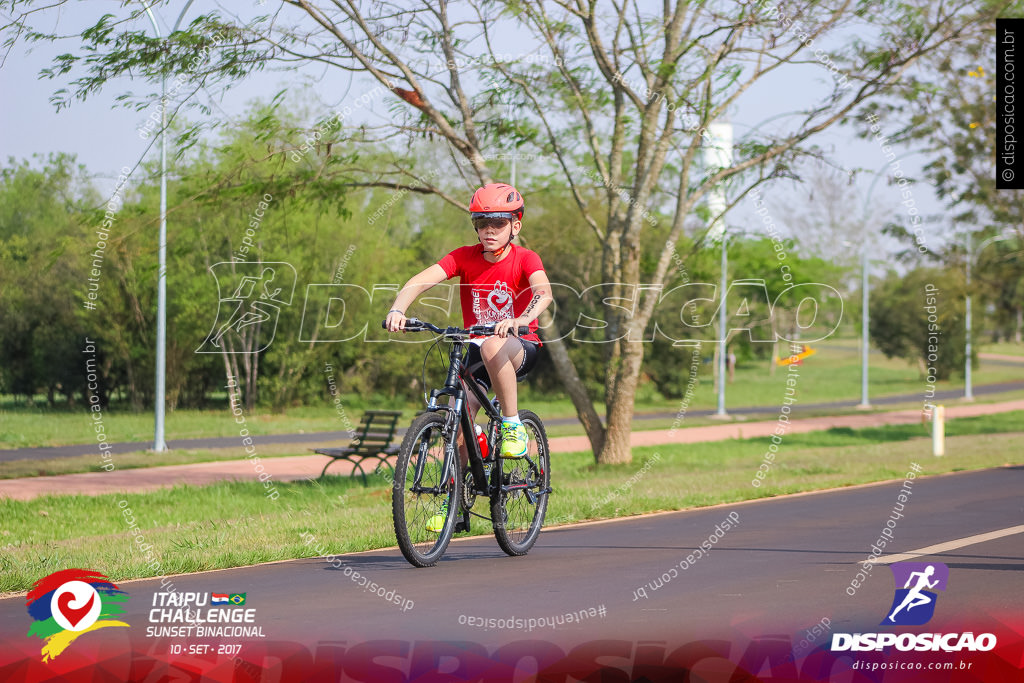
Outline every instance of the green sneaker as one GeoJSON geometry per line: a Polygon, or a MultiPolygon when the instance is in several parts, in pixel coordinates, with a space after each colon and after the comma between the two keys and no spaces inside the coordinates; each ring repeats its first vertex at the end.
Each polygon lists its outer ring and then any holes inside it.
{"type": "Polygon", "coordinates": [[[442,532],[448,512],[448,501],[446,497],[440,507],[437,514],[429,519],[426,525],[426,530],[430,532],[437,533],[442,532]]]}
{"type": "Polygon", "coordinates": [[[501,457],[506,458],[522,458],[527,454],[528,434],[523,425],[505,421],[503,421],[501,428],[502,443],[501,446],[501,457]]]}

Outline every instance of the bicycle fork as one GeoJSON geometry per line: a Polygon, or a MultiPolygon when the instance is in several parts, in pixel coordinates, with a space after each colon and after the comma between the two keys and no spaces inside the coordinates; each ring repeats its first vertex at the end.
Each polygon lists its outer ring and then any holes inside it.
{"type": "MultiPolygon", "coordinates": [[[[452,473],[455,468],[454,463],[457,456],[454,439],[442,439],[445,443],[445,453],[439,485],[434,487],[422,487],[422,482],[431,440],[429,428],[420,441],[412,485],[410,491],[416,494],[423,494],[440,495],[448,492],[454,483],[454,477],[452,473]]],[[[447,424],[441,428],[442,438],[445,431],[450,431],[447,424]]]]}

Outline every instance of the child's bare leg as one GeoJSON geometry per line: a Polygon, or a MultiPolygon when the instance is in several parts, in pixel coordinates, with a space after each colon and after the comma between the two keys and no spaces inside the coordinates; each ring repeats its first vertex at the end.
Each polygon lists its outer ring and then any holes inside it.
{"type": "Polygon", "coordinates": [[[486,339],[481,348],[481,355],[489,374],[496,395],[501,405],[501,410],[503,417],[513,417],[518,416],[516,371],[523,359],[524,351],[522,345],[518,339],[508,338],[503,339],[495,336],[486,339]]]}

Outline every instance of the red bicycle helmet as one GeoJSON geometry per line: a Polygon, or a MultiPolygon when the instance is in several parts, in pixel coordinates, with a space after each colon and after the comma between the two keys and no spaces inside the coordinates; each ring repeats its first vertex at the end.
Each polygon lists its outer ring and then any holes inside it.
{"type": "Polygon", "coordinates": [[[496,218],[521,219],[524,214],[525,204],[521,195],[513,186],[503,183],[489,183],[477,189],[472,198],[469,209],[472,219],[485,218],[496,218]]]}

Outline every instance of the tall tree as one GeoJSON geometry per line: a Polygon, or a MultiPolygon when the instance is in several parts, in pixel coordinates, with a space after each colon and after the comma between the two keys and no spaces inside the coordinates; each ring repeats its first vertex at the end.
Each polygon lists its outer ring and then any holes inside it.
{"type": "MultiPolygon", "coordinates": [[[[603,350],[606,363],[604,426],[559,337],[575,320],[547,321],[550,353],[581,418],[599,463],[628,462],[633,402],[645,349],[642,342],[669,274],[672,252],[663,245],[679,242],[687,219],[715,188],[730,182],[736,200],[766,178],[783,175],[798,156],[814,154],[813,138],[901,79],[912,65],[956,40],[972,40],[1003,4],[962,0],[949,3],[833,0],[786,3],[688,2],[602,4],[580,0],[545,2],[374,2],[286,0],[271,14],[248,20],[211,12],[163,42],[106,17],[83,33],[83,50],[60,57],[52,72],[55,76],[77,75],[60,101],[90,95],[114,76],[130,73],[148,78],[189,69],[198,45],[217,55],[196,72],[196,81],[214,77],[230,79],[268,64],[314,63],[367,75],[377,83],[319,122],[311,140],[281,154],[299,153],[319,144],[318,172],[332,173],[330,147],[357,110],[384,99],[393,104],[381,124],[361,126],[355,144],[390,142],[394,161],[349,179],[352,183],[431,193],[464,210],[469,187],[496,179],[495,155],[510,148],[543,156],[551,171],[562,174],[588,231],[578,239],[594,239],[601,247],[602,298],[624,304],[606,307],[603,350]],[[799,68],[802,81],[812,74],[824,77],[828,91],[795,112],[779,130],[753,130],[737,142],[735,159],[721,167],[700,168],[708,127],[737,107],[753,84],[799,68]],[[436,169],[410,168],[407,152],[410,140],[436,141],[451,157],[466,186],[457,190],[437,180],[436,169]],[[663,221],[668,234],[645,268],[644,235],[663,221]],[[532,53],[508,54],[512,45],[531,45],[532,53]],[[601,200],[597,207],[587,200],[596,186],[601,200]]],[[[19,32],[34,18],[25,11],[11,25],[19,32]]]]}
{"type": "MultiPolygon", "coordinates": [[[[877,118],[881,133],[874,135],[863,122],[861,132],[865,137],[885,136],[891,144],[905,144],[928,152],[924,175],[948,209],[954,225],[954,242],[937,251],[936,256],[947,263],[961,263],[968,257],[974,259],[972,289],[997,306],[996,324],[1012,329],[1018,343],[1024,336],[1024,225],[1024,191],[996,189],[996,109],[993,104],[996,87],[995,69],[996,45],[994,20],[982,21],[983,33],[977,40],[957,40],[949,50],[926,56],[919,66],[889,92],[868,106],[868,113],[877,118]],[[981,254],[967,254],[967,239],[976,245],[996,234],[1013,234],[1016,239],[994,245],[981,254]]],[[[893,223],[887,230],[911,244],[915,238],[904,223],[893,223]]],[[[1024,1],[1005,2],[1000,16],[1022,16],[1024,1]]],[[[978,8],[979,18],[986,17],[988,8],[978,8]]]]}
{"type": "Polygon", "coordinates": [[[903,275],[891,273],[871,291],[870,298],[872,325],[870,331],[873,343],[889,358],[899,357],[917,365],[922,377],[931,382],[948,379],[952,373],[963,369],[965,357],[965,311],[963,274],[956,269],[919,267],[903,275]]]}
{"type": "MultiPolygon", "coordinates": [[[[82,353],[86,328],[82,323],[82,306],[89,279],[88,252],[96,249],[96,238],[86,226],[99,224],[87,222],[89,203],[99,200],[80,165],[70,156],[58,154],[31,163],[10,161],[0,169],[0,391],[30,397],[43,390],[51,407],[60,393],[70,403],[76,393],[85,394],[85,358],[82,353]],[[87,246],[91,234],[92,246],[87,246]]],[[[103,397],[105,403],[107,382],[100,381],[103,397]]]]}

